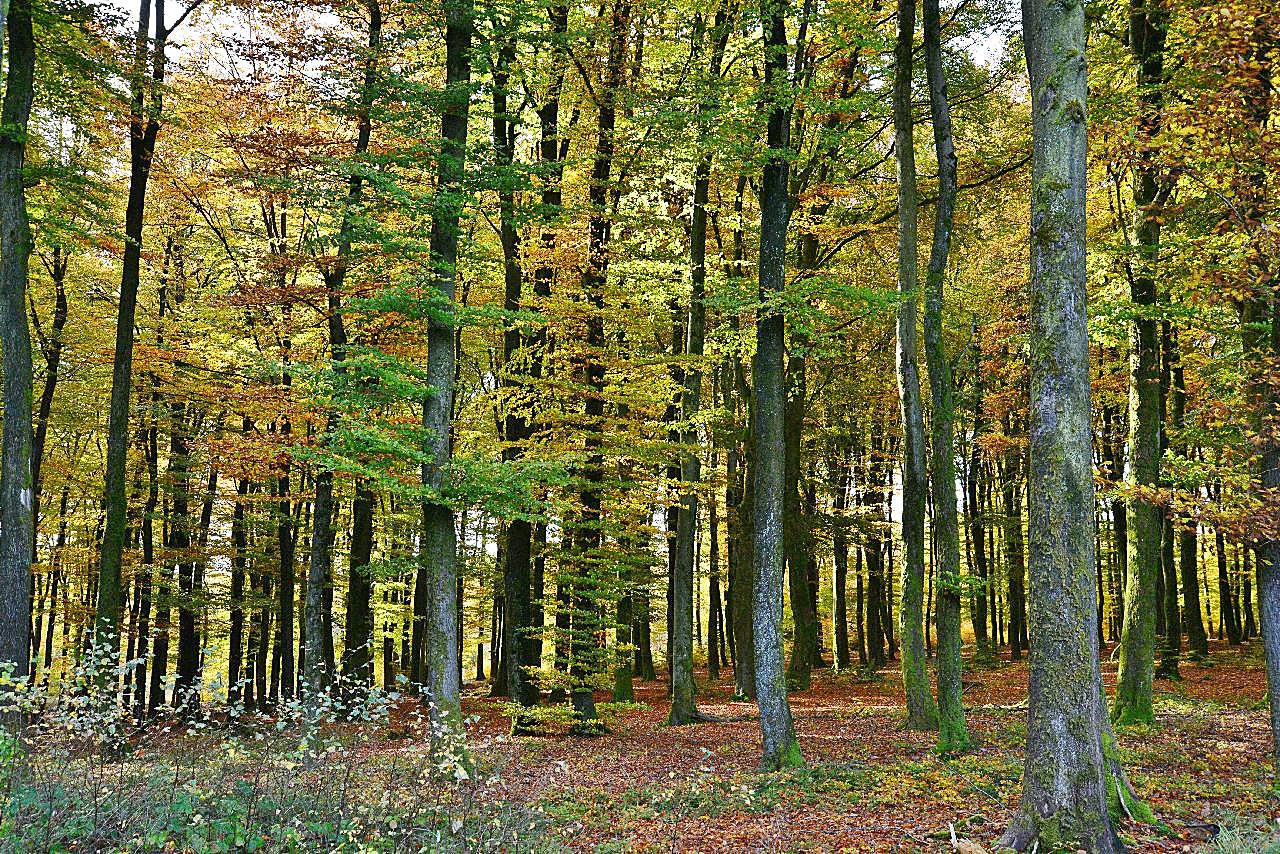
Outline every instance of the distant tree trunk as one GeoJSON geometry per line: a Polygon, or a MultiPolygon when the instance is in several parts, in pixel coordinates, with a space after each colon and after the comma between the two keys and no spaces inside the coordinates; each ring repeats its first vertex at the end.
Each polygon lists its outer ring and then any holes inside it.
{"type": "MultiPolygon", "coordinates": [[[[165,0],[141,0],[132,69],[129,117],[130,169],[128,198],[125,212],[123,257],[114,350],[104,481],[104,502],[106,514],[101,540],[95,621],[95,655],[101,659],[103,679],[118,660],[119,642],[118,632],[123,599],[122,573],[127,507],[125,490],[135,317],[139,284],[146,194],[160,124],[168,31],[165,22],[165,0]],[[153,5],[155,38],[150,38],[153,5]]],[[[24,430],[30,429],[28,416],[24,430]]]]}
{"type": "MultiPolygon", "coordinates": [[[[286,703],[294,697],[295,677],[295,567],[297,534],[294,524],[290,494],[289,462],[285,460],[283,473],[278,480],[277,529],[279,556],[279,570],[276,588],[278,618],[273,653],[272,694],[286,703]]],[[[289,434],[290,425],[286,419],[282,428],[282,434],[289,434]]],[[[288,368],[283,376],[288,387],[288,368]]]]}
{"type": "MultiPolygon", "coordinates": [[[[851,663],[847,610],[847,582],[849,551],[846,511],[850,482],[850,473],[847,450],[841,448],[829,463],[833,518],[833,603],[834,643],[837,669],[844,670],[851,668],[851,663]]],[[[859,576],[859,605],[858,618],[861,622],[861,581],[859,576]]]]}
{"type": "MultiPolygon", "coordinates": [[[[65,283],[69,260],[68,253],[56,245],[52,251],[52,256],[45,264],[55,291],[54,306],[48,333],[41,331],[33,303],[31,313],[45,364],[45,374],[36,410],[31,465],[34,503],[32,509],[33,526],[39,524],[42,486],[42,467],[51,413],[59,378],[64,344],[64,330],[69,314],[65,283]]],[[[33,560],[35,556],[35,541],[33,537],[33,560]]]]}
{"type": "MultiPolygon", "coordinates": [[[[3,102],[0,106],[0,240],[0,341],[3,381],[3,426],[0,441],[0,669],[8,669],[12,679],[20,681],[30,674],[32,655],[30,622],[36,491],[33,468],[38,471],[38,456],[33,459],[31,402],[33,373],[30,332],[27,320],[27,287],[32,239],[25,198],[24,179],[27,133],[34,92],[35,44],[30,0],[11,0],[7,21],[8,61],[3,102]]],[[[24,721],[20,711],[0,715],[0,724],[16,732],[24,721]]]]}
{"type": "Polygon", "coordinates": [[[1008,600],[1009,616],[1007,635],[1012,660],[1020,660],[1022,651],[1027,648],[1026,610],[1024,581],[1025,577],[1021,498],[1017,482],[1021,465],[1021,451],[1014,449],[1008,452],[1002,487],[1002,495],[1004,507],[1004,540],[1008,581],[1008,600]]]}
{"type": "MultiPolygon", "coordinates": [[[[332,675],[328,667],[324,639],[328,632],[323,619],[324,607],[324,592],[328,584],[334,535],[332,521],[335,515],[335,500],[333,494],[333,473],[324,469],[316,474],[314,498],[310,556],[305,591],[305,650],[302,670],[304,710],[307,726],[316,726],[322,710],[322,700],[332,675]]],[[[326,433],[336,426],[332,415],[326,433]]]]}
{"type": "MultiPolygon", "coordinates": [[[[734,525],[730,538],[731,606],[731,626],[734,654],[735,695],[750,700],[756,699],[754,621],[754,598],[755,572],[754,567],[755,513],[752,489],[745,488],[754,482],[755,451],[751,425],[751,403],[749,398],[744,401],[748,410],[742,443],[735,442],[729,454],[726,499],[734,525]]],[[[736,421],[737,405],[730,405],[736,421]]]]}
{"type": "MultiPolygon", "coordinates": [[[[1172,508],[1162,508],[1161,571],[1158,589],[1157,633],[1162,639],[1160,661],[1154,675],[1163,678],[1178,680],[1182,630],[1178,596],[1179,580],[1177,561],[1177,531],[1172,508]]],[[[1170,415],[1172,346],[1169,321],[1163,321],[1161,325],[1160,421],[1163,426],[1171,423],[1170,415]]],[[[1161,460],[1171,448],[1167,429],[1161,429],[1159,449],[1161,460]]],[[[1162,488],[1173,488],[1166,476],[1159,479],[1162,488]]]]}
{"type": "MultiPolygon", "coordinates": [[[[1199,591],[1196,525],[1195,520],[1188,520],[1177,531],[1181,581],[1184,610],[1181,621],[1185,627],[1188,640],[1188,649],[1193,659],[1203,659],[1208,653],[1208,640],[1202,613],[1199,591]]],[[[1175,334],[1171,340],[1172,372],[1171,420],[1174,430],[1179,431],[1185,428],[1186,393],[1184,368],[1175,334]]],[[[1185,457],[1191,457],[1189,444],[1184,438],[1181,442],[1181,451],[1185,457]]]]}
{"type": "MultiPolygon", "coordinates": [[[[1241,630],[1238,612],[1234,605],[1231,581],[1228,571],[1225,537],[1221,526],[1215,526],[1214,538],[1218,576],[1219,610],[1220,619],[1223,623],[1227,640],[1232,647],[1241,644],[1241,630]]],[[[1221,507],[1222,486],[1220,480],[1216,485],[1216,497],[1221,507]]]]}
{"type": "Polygon", "coordinates": [[[860,547],[855,550],[856,560],[855,565],[856,587],[856,632],[858,647],[858,654],[859,664],[865,667],[868,663],[868,653],[867,634],[864,622],[865,594],[863,576],[863,551],[860,547]]]}
{"type": "MultiPolygon", "coordinates": [[[[709,577],[708,584],[708,628],[707,632],[708,678],[716,682],[720,677],[720,667],[725,655],[724,646],[723,616],[720,579],[720,529],[717,496],[713,489],[708,498],[709,577]]],[[[711,459],[711,466],[713,473],[718,471],[718,455],[713,444],[711,459]]],[[[715,399],[713,382],[713,404],[715,399]]]]}
{"type": "Polygon", "coordinates": [[[977,580],[972,613],[976,645],[981,653],[990,649],[991,635],[988,631],[988,597],[991,591],[991,572],[988,562],[984,529],[983,498],[983,481],[984,459],[979,441],[984,427],[983,418],[983,390],[981,378],[981,346],[975,342],[974,382],[975,388],[974,420],[966,485],[966,499],[969,527],[969,537],[973,558],[973,572],[977,580]]]}
{"type": "Polygon", "coordinates": [[[936,545],[938,578],[937,611],[938,650],[937,685],[940,724],[939,751],[951,753],[968,749],[970,741],[964,717],[962,695],[961,583],[955,470],[953,380],[951,365],[942,340],[942,317],[944,278],[949,257],[956,191],[956,163],[943,59],[939,0],[923,0],[924,45],[939,181],[934,231],[925,288],[924,339],[933,406],[931,428],[934,518],[931,541],[936,545]]]}
{"type": "Polygon", "coordinates": [[[189,551],[192,545],[189,511],[190,469],[185,405],[177,401],[170,404],[170,438],[168,479],[171,484],[170,551],[176,561],[178,590],[178,618],[179,628],[174,702],[180,714],[189,715],[196,712],[200,705],[198,678],[199,644],[196,628],[194,601],[197,592],[194,583],[194,564],[189,551]]]}
{"type": "Polygon", "coordinates": [[[1127,788],[1107,754],[1115,749],[1105,711],[1095,623],[1094,550],[1095,507],[1091,437],[1089,354],[1085,296],[1086,90],[1084,11],[1081,5],[1065,6],[1045,0],[1029,0],[1023,7],[1026,58],[1031,82],[1034,149],[1032,179],[1029,471],[1028,475],[1032,643],[1031,649],[1027,743],[1020,808],[998,845],[1022,851],[1040,847],[1080,849],[1099,854],[1124,850],[1109,821],[1108,789],[1124,795],[1127,788]]]}
{"type": "Polygon", "coordinates": [[[819,631],[816,616],[811,599],[808,574],[809,537],[808,520],[802,506],[800,490],[800,475],[803,444],[803,425],[806,405],[805,358],[796,353],[787,360],[785,380],[788,384],[784,408],[784,542],[789,600],[793,619],[794,639],[786,677],[789,690],[804,691],[810,688],[812,670],[816,663],[819,631]]]}
{"type": "Polygon", "coordinates": [[[755,656],[755,683],[763,741],[762,769],[771,770],[804,765],[786,693],[782,638],[782,580],[784,559],[785,441],[784,317],[778,307],[766,307],[783,291],[788,213],[786,152],[790,149],[787,68],[786,4],[780,0],[761,5],[764,33],[764,91],[770,105],[766,142],[768,149],[760,189],[759,295],[765,307],[757,313],[752,404],[754,450],[752,492],[754,516],[754,550],[753,629],[755,656]]]}
{"type": "Polygon", "coordinates": [[[911,98],[916,0],[900,0],[894,65],[893,110],[898,186],[898,253],[897,376],[903,432],[902,533],[904,548],[900,613],[901,662],[909,729],[928,730],[938,728],[938,709],[932,695],[925,665],[926,658],[923,621],[924,600],[924,528],[927,490],[924,431],[917,350],[917,225],[918,207],[911,98]]]}
{"type": "Polygon", "coordinates": [[[461,731],[459,636],[460,616],[457,609],[457,549],[454,513],[448,502],[434,497],[444,490],[446,472],[451,459],[451,428],[456,368],[454,307],[459,226],[470,95],[470,57],[473,29],[473,0],[443,0],[445,23],[445,81],[447,89],[441,121],[442,147],[436,170],[437,203],[432,219],[430,244],[437,309],[428,323],[427,383],[433,390],[424,403],[422,425],[427,437],[428,462],[422,466],[422,485],[430,495],[422,505],[422,571],[429,574],[425,639],[428,694],[432,719],[438,725],[461,731]]]}
{"type": "MultiPolygon", "coordinates": [[[[557,233],[549,224],[554,222],[562,206],[562,176],[570,139],[561,137],[559,123],[560,101],[567,61],[563,43],[568,24],[568,7],[558,2],[547,6],[549,33],[548,43],[554,58],[549,84],[539,103],[537,113],[539,121],[538,157],[545,171],[540,198],[543,220],[539,241],[546,258],[551,258],[556,247],[557,233]]],[[[529,621],[535,630],[531,638],[530,663],[534,666],[541,666],[545,615],[541,602],[545,588],[546,523],[540,522],[534,524],[533,591],[529,621]]],[[[642,617],[637,619],[637,660],[648,652],[649,672],[652,672],[652,656],[648,649],[648,598],[641,592],[633,606],[633,612],[642,609],[642,617]]],[[[534,269],[533,278],[535,303],[540,305],[551,296],[556,267],[545,261],[534,269]]],[[[536,327],[531,336],[530,378],[536,380],[543,376],[543,356],[548,344],[545,327],[536,327]]],[[[527,687],[530,697],[536,701],[539,692],[535,684],[527,687]]]]}
{"type": "Polygon", "coordinates": [[[588,191],[590,210],[587,259],[581,270],[580,282],[587,309],[585,344],[589,353],[582,359],[581,372],[588,392],[584,408],[586,423],[584,445],[585,461],[581,473],[583,483],[578,496],[581,514],[574,538],[576,570],[573,582],[573,628],[570,647],[571,701],[578,731],[585,734],[599,731],[590,678],[600,655],[592,637],[600,624],[593,595],[602,537],[603,428],[605,367],[602,350],[604,343],[604,288],[607,276],[612,228],[611,216],[607,208],[609,184],[613,164],[617,98],[624,78],[627,40],[631,27],[631,8],[627,0],[615,0],[610,13],[610,37],[601,88],[596,104],[598,113],[596,142],[588,191]]]}
{"type": "MultiPolygon", "coordinates": [[[[528,671],[533,663],[530,611],[533,523],[526,519],[514,518],[508,521],[502,551],[502,647],[505,684],[499,684],[498,673],[494,672],[494,687],[520,705],[531,706],[538,702],[537,688],[528,671]]],[[[529,405],[519,393],[529,378],[519,376],[521,361],[518,357],[522,347],[529,345],[514,318],[506,321],[503,334],[503,383],[510,395],[504,403],[506,411],[501,423],[504,463],[517,464],[525,452],[525,444],[533,434],[529,405]]],[[[516,44],[509,38],[501,43],[494,73],[492,139],[498,166],[509,170],[514,162],[518,116],[513,115],[508,100],[511,68],[515,61],[516,44]]],[[[527,309],[523,292],[523,274],[519,259],[519,233],[515,215],[515,190],[507,184],[499,190],[500,240],[503,256],[504,310],[514,313],[527,309]]],[[[522,720],[513,720],[513,732],[522,732],[526,728],[522,720]]]]}
{"type": "Polygon", "coordinates": [[[356,481],[351,513],[352,530],[348,566],[348,587],[346,601],[346,620],[342,666],[342,678],[348,683],[349,699],[355,700],[373,681],[373,625],[372,604],[373,586],[369,571],[374,541],[374,516],[376,505],[376,497],[368,480],[361,478],[356,481]]]}
{"type": "MultiPolygon", "coordinates": [[[[237,496],[233,509],[230,531],[233,551],[231,569],[228,644],[228,702],[232,707],[240,704],[245,694],[242,682],[242,669],[251,674],[251,668],[244,668],[243,652],[244,630],[244,595],[245,573],[249,562],[246,513],[246,500],[249,489],[249,480],[241,477],[237,482],[237,496]]],[[[243,432],[249,433],[253,426],[246,417],[243,432]]]]}

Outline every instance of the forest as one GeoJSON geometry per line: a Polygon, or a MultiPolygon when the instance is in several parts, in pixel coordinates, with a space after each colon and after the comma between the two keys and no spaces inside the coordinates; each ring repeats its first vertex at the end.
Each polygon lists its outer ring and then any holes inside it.
{"type": "Polygon", "coordinates": [[[507,851],[1280,852],[1280,674],[1280,209],[1280,8],[1255,0],[630,0],[7,0],[0,11],[0,852],[454,852],[507,851]]]}

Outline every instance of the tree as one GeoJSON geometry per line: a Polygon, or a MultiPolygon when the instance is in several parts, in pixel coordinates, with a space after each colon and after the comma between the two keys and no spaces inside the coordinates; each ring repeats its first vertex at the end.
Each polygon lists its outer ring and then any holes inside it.
{"type": "Polygon", "coordinates": [[[431,391],[423,406],[422,425],[427,440],[427,459],[422,466],[422,484],[426,493],[422,507],[421,573],[428,577],[427,597],[429,616],[425,632],[427,684],[433,722],[452,731],[461,728],[457,585],[457,549],[454,513],[443,490],[452,450],[451,424],[456,378],[456,356],[454,328],[454,301],[456,292],[460,211],[464,189],[462,185],[467,140],[470,93],[470,54],[474,25],[472,0],[443,0],[446,50],[444,108],[441,120],[441,148],[436,170],[436,195],[432,217],[430,243],[433,282],[428,327],[426,379],[431,391]]]}
{"type": "Polygon", "coordinates": [[[915,22],[915,0],[900,0],[893,80],[893,124],[898,177],[898,307],[897,328],[898,386],[903,433],[902,536],[904,547],[900,619],[902,676],[907,695],[908,728],[926,730],[938,728],[938,708],[932,696],[926,669],[923,616],[924,580],[924,530],[927,490],[924,430],[916,338],[918,294],[917,226],[918,208],[911,100],[915,22]]]}
{"type": "Polygon", "coordinates": [[[953,391],[952,368],[942,343],[942,318],[944,279],[949,258],[956,192],[956,161],[942,52],[942,39],[938,0],[924,0],[923,19],[926,68],[939,176],[938,197],[932,243],[926,276],[924,327],[925,350],[933,404],[931,435],[933,467],[931,485],[935,512],[933,530],[937,557],[938,589],[937,622],[939,651],[938,660],[939,749],[944,753],[964,751],[970,743],[962,706],[961,584],[959,558],[959,526],[956,504],[953,391]]]}
{"type": "Polygon", "coordinates": [[[1020,807],[999,844],[1020,851],[1062,845],[1099,854],[1124,850],[1109,819],[1108,791],[1118,791],[1104,742],[1110,731],[1105,714],[1095,620],[1094,553],[1095,503],[1093,481],[1089,355],[1085,289],[1086,93],[1084,6],[1031,0],[1023,6],[1023,31],[1032,98],[1033,140],[1031,219],[1031,370],[1029,506],[1030,671],[1027,743],[1020,807]]]}
{"type": "Polygon", "coordinates": [[[173,25],[166,25],[164,0],[141,0],[133,61],[129,77],[129,187],[124,226],[124,248],[112,375],[104,485],[105,518],[100,547],[98,590],[94,643],[98,654],[104,657],[103,666],[114,666],[120,648],[119,623],[123,603],[122,566],[125,545],[127,502],[125,490],[136,310],[139,284],[146,198],[158,134],[161,127],[168,38],[197,6],[195,2],[185,8],[173,25]]]}
{"type": "MultiPolygon", "coordinates": [[[[30,610],[34,487],[32,477],[32,356],[26,304],[29,259],[32,247],[24,177],[28,125],[34,96],[36,52],[30,0],[12,0],[5,23],[9,58],[3,100],[0,110],[0,322],[3,356],[3,427],[0,439],[0,591],[0,668],[8,668],[11,679],[27,678],[30,670],[30,610]]],[[[16,724],[22,719],[11,709],[5,708],[0,713],[6,724],[16,724]]]]}
{"type": "MultiPolygon", "coordinates": [[[[1130,335],[1130,468],[1133,494],[1127,514],[1129,553],[1124,616],[1116,694],[1111,716],[1119,724],[1153,722],[1152,693],[1156,609],[1163,606],[1156,598],[1157,575],[1161,572],[1161,537],[1164,524],[1154,491],[1159,480],[1161,447],[1160,360],[1156,305],[1156,266],[1159,256],[1160,218],[1154,207],[1163,191],[1161,176],[1148,149],[1139,163],[1133,191],[1137,264],[1131,275],[1131,294],[1135,309],[1130,335]]],[[[1139,129],[1145,139],[1151,139],[1160,129],[1164,79],[1163,58],[1167,16],[1159,0],[1132,0],[1129,41],[1138,67],[1139,129]]]]}
{"type": "Polygon", "coordinates": [[[788,212],[787,183],[788,107],[786,7],[782,0],[764,0],[761,9],[765,32],[763,97],[768,105],[767,152],[760,188],[759,306],[756,323],[756,351],[752,369],[754,545],[753,629],[755,661],[755,683],[763,741],[762,769],[768,770],[804,765],[787,698],[782,645],[782,579],[784,558],[785,418],[786,394],[783,368],[785,323],[777,299],[783,290],[788,212]]]}

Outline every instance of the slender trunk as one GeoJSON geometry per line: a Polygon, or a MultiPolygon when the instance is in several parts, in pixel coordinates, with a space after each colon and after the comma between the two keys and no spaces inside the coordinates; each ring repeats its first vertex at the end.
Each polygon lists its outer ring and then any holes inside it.
{"type": "MultiPolygon", "coordinates": [[[[247,479],[242,478],[237,480],[237,498],[234,504],[230,531],[233,551],[231,563],[230,597],[228,643],[228,704],[234,707],[241,703],[244,693],[241,678],[243,663],[244,616],[244,592],[245,574],[248,561],[246,506],[249,484],[247,479]]],[[[246,434],[251,428],[251,422],[246,424],[246,434]]]]}
{"type": "Polygon", "coordinates": [[[425,642],[426,673],[432,720],[453,730],[461,727],[460,695],[459,620],[456,591],[458,580],[456,535],[453,508],[446,502],[433,497],[442,493],[452,452],[451,420],[456,378],[454,305],[457,276],[459,221],[465,191],[463,181],[470,94],[470,54],[473,30],[473,0],[444,0],[447,92],[441,121],[442,146],[436,173],[437,200],[432,219],[430,244],[437,310],[429,321],[426,381],[433,391],[424,403],[422,421],[429,459],[422,467],[422,485],[429,496],[422,505],[421,571],[429,574],[425,642]]]}
{"type": "Polygon", "coordinates": [[[368,480],[357,479],[351,512],[352,529],[348,565],[348,586],[346,600],[346,620],[342,672],[351,700],[357,700],[366,688],[372,685],[374,672],[372,599],[373,585],[369,572],[374,542],[374,516],[376,505],[376,497],[368,480]]]}
{"type": "Polygon", "coordinates": [[[937,685],[940,722],[939,750],[945,753],[967,750],[970,742],[963,711],[962,696],[961,583],[953,431],[953,374],[942,340],[942,317],[944,278],[949,256],[956,191],[956,161],[942,52],[939,0],[923,0],[923,22],[926,66],[939,175],[938,198],[931,251],[926,275],[924,326],[925,349],[933,406],[931,433],[933,469],[932,485],[934,512],[932,542],[936,545],[938,590],[937,603],[938,658],[937,685]]]}
{"type": "Polygon", "coordinates": [[[1008,452],[1002,487],[1002,495],[1004,507],[1004,539],[1008,588],[1007,604],[1009,612],[1007,628],[1007,636],[1012,660],[1018,660],[1027,647],[1024,550],[1021,497],[1018,482],[1021,465],[1021,453],[1015,449],[1008,452]]]}
{"type": "Polygon", "coordinates": [[[900,0],[894,65],[893,110],[898,186],[898,252],[897,377],[903,433],[902,536],[904,547],[901,581],[900,632],[902,677],[906,694],[907,728],[927,731],[938,727],[938,709],[931,692],[927,671],[923,619],[924,601],[924,530],[927,488],[924,431],[917,349],[918,262],[917,257],[917,196],[911,97],[913,70],[913,47],[916,9],[915,0],[900,0]]]}
{"type": "Polygon", "coordinates": [[[819,632],[809,586],[808,565],[810,532],[801,501],[800,480],[804,416],[806,403],[805,358],[797,354],[787,359],[786,376],[787,389],[784,414],[784,547],[787,570],[787,585],[794,630],[793,646],[787,669],[787,682],[789,690],[802,691],[810,688],[812,668],[816,665],[819,632]]]}
{"type": "MultiPolygon", "coordinates": [[[[980,652],[989,651],[992,638],[988,631],[988,598],[991,593],[991,571],[988,564],[982,499],[984,494],[983,483],[984,461],[980,441],[984,427],[983,416],[983,390],[981,378],[981,345],[975,343],[974,383],[975,387],[974,421],[966,485],[966,501],[968,514],[970,547],[973,555],[973,571],[976,581],[972,618],[976,644],[980,652]]],[[[975,319],[975,338],[977,332],[975,319]]]]}
{"type": "MultiPolygon", "coordinates": [[[[124,245],[114,351],[104,481],[105,520],[101,539],[94,635],[95,655],[103,666],[102,675],[105,679],[118,660],[120,615],[122,606],[122,573],[127,507],[125,491],[135,318],[139,285],[146,192],[160,126],[168,31],[165,22],[165,0],[141,0],[132,71],[129,125],[130,173],[124,227],[124,245]],[[154,5],[154,39],[149,38],[154,5]]],[[[29,410],[23,410],[26,415],[24,430],[30,430],[29,410]]]]}
{"type": "Polygon", "coordinates": [[[764,26],[764,94],[770,104],[767,134],[768,155],[763,170],[760,193],[759,291],[762,307],[757,312],[752,404],[754,450],[752,493],[754,505],[754,549],[753,628],[755,651],[755,682],[763,742],[762,769],[769,770],[804,765],[787,698],[782,643],[782,581],[784,559],[785,437],[784,317],[779,309],[770,305],[783,292],[788,213],[786,152],[790,149],[787,68],[786,4],[781,0],[765,0],[761,9],[764,26]]]}
{"type": "MultiPolygon", "coordinates": [[[[846,512],[850,483],[850,473],[847,450],[841,448],[830,464],[833,523],[833,602],[834,644],[837,668],[843,671],[851,667],[851,661],[847,609],[847,580],[849,556],[849,548],[846,512]]],[[[861,619],[861,596],[859,596],[859,622],[861,619]]],[[[860,576],[858,582],[861,594],[860,576]]]]}
{"type": "MultiPolygon", "coordinates": [[[[1162,513],[1152,494],[1158,483],[1160,467],[1160,363],[1157,322],[1153,314],[1156,303],[1156,272],[1160,235],[1160,215],[1154,210],[1161,178],[1148,149],[1138,164],[1133,190],[1137,260],[1131,272],[1131,297],[1137,309],[1130,330],[1129,463],[1131,500],[1128,512],[1128,570],[1117,682],[1112,718],[1119,724],[1153,722],[1152,687],[1157,611],[1157,586],[1160,582],[1162,513]]],[[[1135,0],[1131,3],[1129,42],[1138,70],[1139,130],[1145,146],[1159,133],[1162,121],[1163,61],[1166,15],[1160,3],[1135,0]]]]}
{"type": "MultiPolygon", "coordinates": [[[[508,523],[501,552],[502,600],[501,673],[494,671],[494,687],[520,705],[531,706],[537,703],[537,690],[528,669],[537,665],[532,656],[530,588],[531,584],[533,523],[526,519],[514,518],[508,523]],[[499,686],[499,676],[506,678],[499,686]]],[[[508,390],[507,410],[501,423],[504,463],[516,464],[525,455],[525,445],[534,433],[527,404],[519,402],[520,389],[528,384],[529,376],[520,376],[521,366],[530,364],[519,358],[521,349],[531,344],[522,334],[520,326],[513,318],[507,321],[503,333],[503,384],[508,390]]],[[[501,43],[494,71],[492,141],[498,166],[509,171],[514,162],[518,116],[511,114],[508,100],[511,68],[515,62],[516,44],[510,37],[501,43]]],[[[513,314],[525,310],[518,227],[515,217],[515,194],[508,184],[499,190],[500,240],[503,255],[504,309],[513,314]]],[[[524,731],[524,721],[514,720],[513,731],[524,731]]]]}

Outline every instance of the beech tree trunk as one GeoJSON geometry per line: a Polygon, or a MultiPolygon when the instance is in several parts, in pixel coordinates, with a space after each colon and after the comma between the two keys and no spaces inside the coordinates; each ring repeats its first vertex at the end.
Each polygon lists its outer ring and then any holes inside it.
{"type": "Polygon", "coordinates": [[[942,51],[939,0],[923,0],[923,23],[926,67],[939,180],[933,239],[926,277],[924,325],[925,350],[934,410],[931,418],[933,521],[932,535],[937,561],[937,618],[938,646],[937,685],[940,726],[939,750],[947,754],[967,750],[970,742],[963,711],[962,694],[961,582],[955,468],[953,390],[952,369],[942,339],[942,312],[945,271],[948,263],[957,184],[955,155],[942,51]]]}
{"type": "MultiPolygon", "coordinates": [[[[804,765],[787,698],[782,641],[782,588],[784,559],[785,439],[784,317],[776,306],[757,311],[756,348],[752,371],[754,386],[752,405],[754,450],[753,461],[754,559],[753,618],[755,681],[763,744],[761,767],[764,771],[804,765]]],[[[759,295],[765,307],[783,291],[788,213],[786,151],[790,148],[787,67],[786,3],[781,0],[763,0],[761,11],[764,24],[764,93],[770,104],[767,133],[768,154],[763,170],[760,194],[761,217],[759,263],[759,295]]]]}
{"type": "Polygon", "coordinates": [[[1022,852],[1038,846],[1083,850],[1096,854],[1124,850],[1109,820],[1108,786],[1123,792],[1122,781],[1108,782],[1110,729],[1105,712],[1095,620],[1094,539],[1095,526],[1088,335],[1086,314],[1085,203],[1087,180],[1085,107],[1086,79],[1083,4],[1030,0],[1023,5],[1023,30],[1031,85],[1034,144],[1031,211],[1031,356],[1029,505],[1031,646],[1027,742],[1020,809],[999,844],[1022,852]]]}
{"type": "MultiPolygon", "coordinates": [[[[1161,567],[1162,512],[1152,493],[1158,484],[1160,467],[1160,361],[1157,321],[1154,315],[1156,296],[1155,276],[1159,250],[1160,224],[1157,212],[1152,209],[1159,191],[1159,174],[1147,150],[1139,162],[1133,190],[1137,260],[1131,275],[1131,296],[1136,308],[1130,331],[1129,456],[1130,488],[1134,493],[1127,513],[1128,569],[1116,691],[1111,715],[1117,724],[1153,722],[1152,691],[1157,610],[1163,606],[1156,597],[1161,567]]],[[[1139,132],[1145,145],[1159,132],[1161,125],[1165,14],[1159,3],[1131,0],[1129,41],[1138,72],[1139,132]]]]}
{"type": "MultiPolygon", "coordinates": [[[[99,658],[101,678],[106,679],[119,658],[119,624],[123,603],[122,572],[127,508],[125,489],[135,321],[139,283],[146,193],[160,124],[168,32],[165,22],[165,0],[141,0],[133,63],[129,118],[130,177],[125,216],[121,283],[115,337],[104,481],[105,518],[100,546],[94,636],[95,656],[99,658]],[[150,37],[154,5],[154,38],[150,37]]],[[[30,431],[29,417],[23,430],[30,431]]]]}
{"type": "Polygon", "coordinates": [[[907,728],[928,731],[938,727],[938,709],[931,692],[927,670],[923,619],[924,601],[924,531],[927,489],[924,430],[918,362],[917,327],[918,284],[917,231],[918,207],[911,99],[916,0],[900,0],[893,83],[893,115],[898,184],[898,251],[897,376],[903,433],[902,536],[904,547],[901,582],[900,632],[902,677],[906,694],[907,728]]]}
{"type": "MultiPolygon", "coordinates": [[[[0,107],[0,239],[0,347],[3,351],[3,426],[0,441],[0,670],[7,670],[16,681],[29,676],[31,657],[30,625],[31,569],[34,536],[32,450],[32,354],[26,308],[29,258],[32,246],[24,186],[24,170],[28,122],[34,93],[35,45],[30,0],[11,0],[7,21],[8,57],[3,103],[0,107]]],[[[22,727],[22,713],[7,709],[0,713],[0,722],[13,730],[22,727]]]]}
{"type": "Polygon", "coordinates": [[[436,170],[436,198],[430,238],[436,308],[429,321],[426,381],[433,391],[424,403],[422,425],[427,437],[428,462],[422,465],[422,485],[429,494],[422,507],[421,573],[427,576],[424,662],[431,718],[437,725],[460,733],[461,723],[457,550],[454,511],[441,494],[452,453],[451,423],[456,377],[454,314],[459,223],[470,98],[470,55],[473,31],[473,0],[443,0],[445,23],[445,94],[441,128],[442,146],[436,170]]]}

